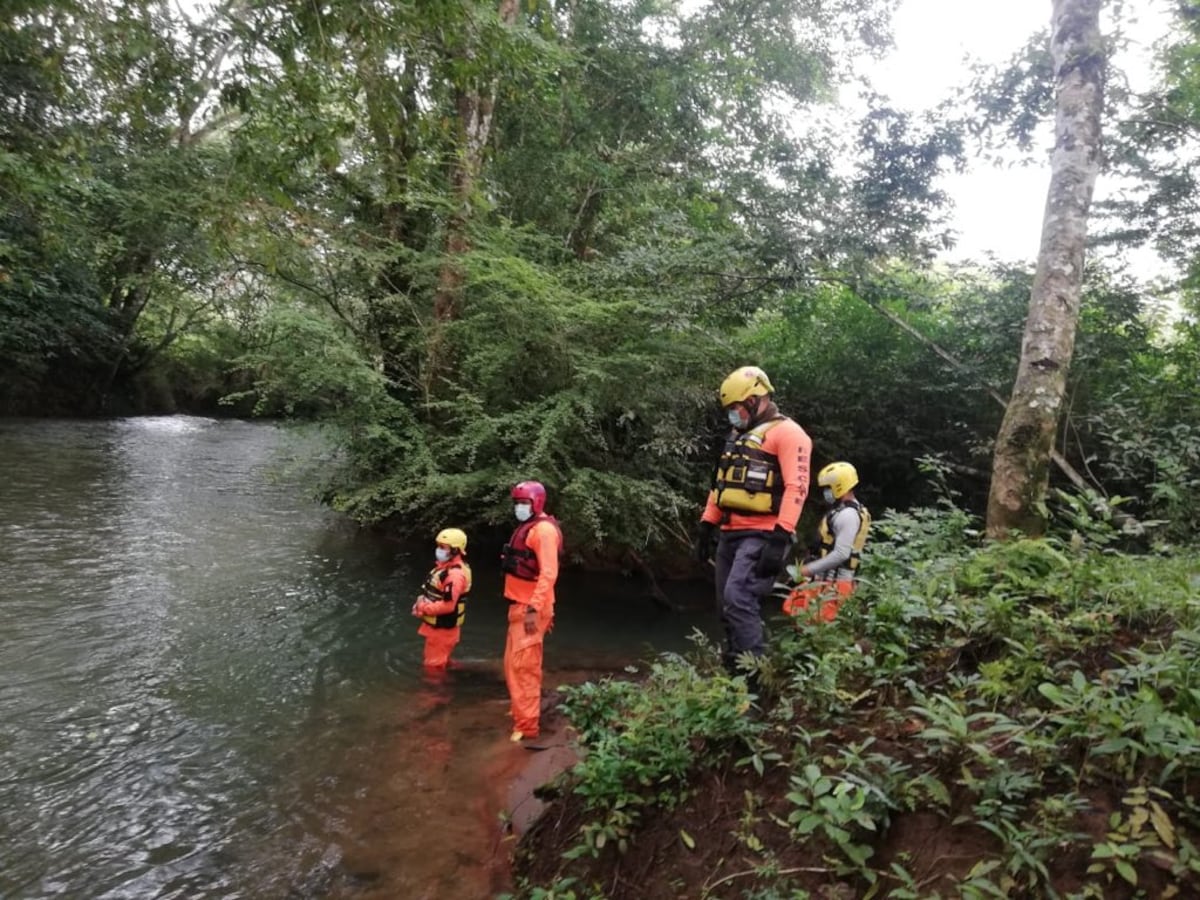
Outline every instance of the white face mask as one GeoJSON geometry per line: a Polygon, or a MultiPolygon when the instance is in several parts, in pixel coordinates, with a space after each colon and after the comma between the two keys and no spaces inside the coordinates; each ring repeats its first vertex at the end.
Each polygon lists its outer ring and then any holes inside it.
{"type": "Polygon", "coordinates": [[[528,503],[519,503],[514,505],[514,514],[518,521],[524,522],[531,518],[532,514],[532,506],[528,503]]]}
{"type": "Polygon", "coordinates": [[[451,550],[445,548],[439,547],[435,549],[435,557],[438,563],[448,561],[452,555],[451,550]]]}
{"type": "Polygon", "coordinates": [[[835,498],[831,488],[826,487],[822,489],[822,494],[825,504],[831,506],[835,504],[835,498]]]}

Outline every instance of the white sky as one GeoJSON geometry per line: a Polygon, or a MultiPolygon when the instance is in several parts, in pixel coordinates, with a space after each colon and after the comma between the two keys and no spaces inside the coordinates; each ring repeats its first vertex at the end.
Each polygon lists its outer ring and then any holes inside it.
{"type": "MultiPolygon", "coordinates": [[[[967,57],[1000,64],[1010,58],[1037,29],[1048,27],[1051,14],[1051,0],[902,0],[894,20],[895,51],[868,71],[876,90],[891,97],[897,105],[912,110],[932,108],[968,77],[967,57]]],[[[947,176],[941,183],[956,203],[951,225],[958,233],[958,245],[946,255],[947,260],[980,259],[990,253],[1006,261],[1032,260],[1037,253],[1049,173],[1047,154],[1046,164],[995,168],[978,159],[967,173],[947,176]]],[[[1135,88],[1149,87],[1151,72],[1142,58],[1151,43],[1166,34],[1167,18],[1162,0],[1134,0],[1141,21],[1130,24],[1131,49],[1117,58],[1135,88]]],[[[1138,275],[1152,276],[1161,265],[1148,253],[1130,261],[1138,275]]],[[[1102,176],[1097,186],[1097,199],[1114,189],[1102,176]]],[[[1051,135],[1048,131],[1044,147],[1048,152],[1051,135]]]]}

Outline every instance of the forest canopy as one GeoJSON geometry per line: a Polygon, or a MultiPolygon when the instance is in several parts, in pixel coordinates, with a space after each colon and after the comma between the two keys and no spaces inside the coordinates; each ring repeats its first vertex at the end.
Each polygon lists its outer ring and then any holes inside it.
{"type": "MultiPolygon", "coordinates": [[[[506,487],[525,477],[545,481],[576,556],[589,561],[671,560],[685,551],[723,431],[714,389],[731,367],[751,361],[770,372],[779,405],[813,435],[815,465],[844,457],[857,465],[868,506],[902,508],[938,495],[983,508],[997,432],[1016,376],[1035,268],[989,260],[948,267],[937,255],[954,240],[940,178],[978,154],[1013,148],[1035,155],[1053,113],[1055,69],[1044,33],[932,111],[909,111],[874,93],[849,125],[855,62],[889,48],[891,0],[512,3],[225,2],[184,16],[173,3],[22,2],[7,4],[0,39],[0,411],[22,415],[183,411],[293,418],[326,423],[341,451],[324,496],[356,519],[410,533],[496,524],[507,518],[506,487]]],[[[1120,8],[1106,33],[1101,178],[1121,176],[1126,191],[1093,207],[1075,343],[1053,450],[1077,477],[1050,472],[1049,514],[1072,515],[1079,502],[1136,518],[1142,544],[1191,539],[1200,499],[1200,334],[1196,319],[1200,245],[1195,216],[1200,8],[1194,0],[1163,1],[1175,24],[1156,52],[1153,89],[1133,92],[1115,65],[1122,39],[1120,8]],[[1154,248],[1178,275],[1146,285],[1105,260],[1102,249],[1154,248]]]]}

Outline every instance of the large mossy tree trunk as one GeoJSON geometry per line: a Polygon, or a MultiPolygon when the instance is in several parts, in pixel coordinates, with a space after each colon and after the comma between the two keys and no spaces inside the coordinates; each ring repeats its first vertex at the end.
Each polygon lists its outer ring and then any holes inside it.
{"type": "Polygon", "coordinates": [[[1051,47],[1054,64],[1056,105],[1055,138],[1039,254],[1016,380],[996,442],[987,514],[987,534],[1003,540],[1015,529],[1026,535],[1040,535],[1045,530],[1045,499],[1050,461],[1062,409],[1079,316],[1088,215],[1099,167],[1105,55],[1099,25],[1100,0],[1054,0],[1051,47]]]}
{"type": "MultiPolygon", "coordinates": [[[[423,380],[427,399],[432,395],[434,382],[440,375],[445,362],[443,325],[459,317],[464,279],[462,257],[471,249],[468,235],[477,183],[483,171],[486,148],[491,132],[498,82],[496,75],[484,72],[458,87],[456,94],[458,149],[450,174],[453,209],[447,221],[444,245],[444,258],[439,271],[433,301],[433,324],[428,343],[426,372],[423,380]]],[[[497,11],[500,23],[511,27],[516,23],[519,11],[517,0],[499,0],[497,11]]],[[[473,62],[473,49],[468,41],[462,50],[464,66],[470,68],[473,62]]]]}

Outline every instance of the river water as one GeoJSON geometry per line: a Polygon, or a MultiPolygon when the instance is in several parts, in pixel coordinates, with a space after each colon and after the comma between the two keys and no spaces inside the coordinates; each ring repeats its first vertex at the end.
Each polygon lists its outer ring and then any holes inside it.
{"type": "MultiPolygon", "coordinates": [[[[408,608],[431,563],[432,544],[414,550],[354,528],[311,499],[309,471],[321,462],[321,442],[268,424],[186,417],[0,422],[0,898],[484,898],[505,885],[506,839],[498,817],[506,787],[527,752],[508,744],[507,697],[500,672],[505,613],[493,567],[478,561],[470,611],[456,658],[465,663],[440,685],[420,673],[421,643],[408,608]]],[[[547,687],[583,666],[612,666],[647,657],[651,649],[685,649],[691,628],[712,623],[663,612],[626,582],[567,573],[560,583],[557,623],[546,647],[547,687]]]]}

